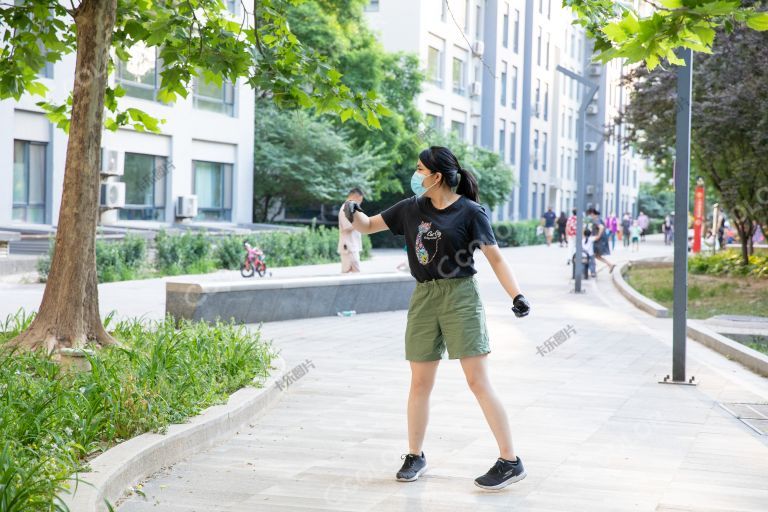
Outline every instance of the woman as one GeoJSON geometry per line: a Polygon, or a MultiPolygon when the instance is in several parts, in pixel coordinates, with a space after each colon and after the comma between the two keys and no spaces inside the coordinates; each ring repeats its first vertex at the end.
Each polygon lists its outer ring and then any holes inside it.
{"type": "Polygon", "coordinates": [[[428,422],[429,400],[439,362],[446,347],[449,359],[459,359],[469,387],[476,397],[498,444],[499,456],[491,470],[474,480],[476,485],[485,489],[500,489],[527,476],[521,460],[514,453],[507,415],[489,380],[487,357],[490,350],[483,306],[479,297],[472,254],[475,248],[480,247],[504,289],[512,299],[512,310],[518,318],[527,315],[530,308],[497,245],[485,208],[478,203],[478,185],[473,175],[461,167],[453,153],[445,147],[434,146],[421,152],[410,184],[415,196],[403,200],[377,215],[368,218],[354,201],[345,202],[346,212],[355,229],[367,234],[389,229],[392,233],[405,236],[411,272],[417,283],[410,301],[405,338],[405,354],[411,368],[411,382],[407,410],[409,453],[402,456],[405,460],[396,477],[400,481],[416,481],[428,467],[422,447],[428,422]]]}
{"type": "Polygon", "coordinates": [[[567,247],[568,243],[566,235],[566,225],[568,220],[564,211],[561,211],[561,213],[557,220],[558,239],[560,247],[567,247]]]}

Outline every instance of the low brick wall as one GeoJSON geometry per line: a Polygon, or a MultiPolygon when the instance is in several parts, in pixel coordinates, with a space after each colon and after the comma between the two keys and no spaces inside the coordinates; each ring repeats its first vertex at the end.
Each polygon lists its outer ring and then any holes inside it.
{"type": "Polygon", "coordinates": [[[219,319],[247,323],[253,323],[328,316],[335,316],[338,312],[354,310],[357,314],[407,309],[411,295],[416,283],[412,276],[404,273],[323,276],[289,279],[253,279],[221,283],[188,281],[184,282],[170,281],[166,283],[166,313],[177,319],[186,319],[212,321],[219,319]]]}

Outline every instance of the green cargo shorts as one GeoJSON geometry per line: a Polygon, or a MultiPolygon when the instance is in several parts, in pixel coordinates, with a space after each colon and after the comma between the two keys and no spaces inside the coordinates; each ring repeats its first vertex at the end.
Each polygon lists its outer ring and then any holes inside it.
{"type": "Polygon", "coordinates": [[[474,276],[418,282],[410,300],[405,338],[405,349],[406,359],[410,361],[432,361],[441,359],[446,348],[450,359],[459,359],[463,357],[490,353],[490,348],[483,306],[479,296],[477,283],[474,276]]]}

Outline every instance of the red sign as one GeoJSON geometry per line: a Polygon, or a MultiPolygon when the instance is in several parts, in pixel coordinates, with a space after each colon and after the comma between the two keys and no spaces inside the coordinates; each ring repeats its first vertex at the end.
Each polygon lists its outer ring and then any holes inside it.
{"type": "Polygon", "coordinates": [[[697,253],[701,251],[701,244],[702,228],[704,220],[705,198],[705,193],[704,188],[701,184],[695,187],[694,204],[693,240],[692,252],[697,253]]]}

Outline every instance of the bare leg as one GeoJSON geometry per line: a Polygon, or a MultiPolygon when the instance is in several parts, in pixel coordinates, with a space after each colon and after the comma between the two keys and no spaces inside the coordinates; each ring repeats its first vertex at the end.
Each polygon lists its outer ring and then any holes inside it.
{"type": "Polygon", "coordinates": [[[410,361],[412,376],[408,402],[407,414],[408,424],[409,453],[420,455],[421,454],[429,416],[429,399],[434,383],[439,360],[423,362],[410,361]]]}
{"type": "Polygon", "coordinates": [[[595,255],[596,259],[602,262],[608,266],[609,266],[610,271],[612,272],[615,265],[607,259],[601,255],[595,255]]]}
{"type": "Polygon", "coordinates": [[[465,376],[470,389],[474,394],[480,406],[498,444],[500,456],[505,459],[515,461],[516,457],[513,449],[508,418],[503,406],[491,384],[488,377],[487,360],[487,355],[465,357],[460,359],[465,376]]]}

